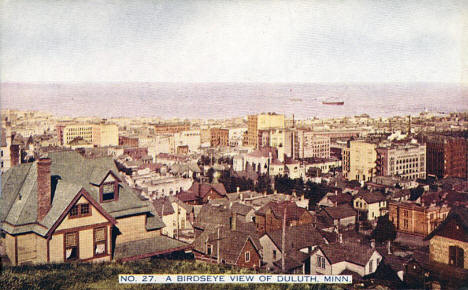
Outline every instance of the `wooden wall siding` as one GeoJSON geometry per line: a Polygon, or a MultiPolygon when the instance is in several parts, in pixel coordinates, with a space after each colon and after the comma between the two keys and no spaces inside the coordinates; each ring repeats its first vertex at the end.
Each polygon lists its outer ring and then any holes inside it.
{"type": "Polygon", "coordinates": [[[238,258],[237,262],[237,266],[248,268],[259,268],[260,266],[261,257],[249,239],[244,246],[238,258]],[[245,254],[248,250],[250,253],[250,259],[248,263],[245,259],[245,254]]]}
{"type": "Polygon", "coordinates": [[[6,234],[4,242],[6,249],[6,253],[9,259],[14,266],[16,258],[15,260],[16,255],[15,248],[15,237],[11,235],[7,234],[6,234]]]}
{"type": "Polygon", "coordinates": [[[37,254],[36,263],[47,263],[47,239],[40,236],[36,235],[36,250],[37,254]]]}
{"type": "Polygon", "coordinates": [[[146,219],[146,214],[140,214],[142,215],[137,215],[129,217],[121,218],[117,219],[117,226],[121,234],[117,236],[116,240],[116,244],[117,244],[154,237],[160,235],[160,230],[154,231],[147,231],[145,227],[146,219]]]}
{"type": "Polygon", "coordinates": [[[430,260],[433,261],[446,264],[449,264],[449,246],[458,246],[464,250],[464,269],[468,269],[468,243],[448,238],[440,236],[434,236],[430,241],[430,260]]]}
{"type": "MultiPolygon", "coordinates": [[[[319,249],[318,251],[311,255],[310,260],[310,274],[319,274],[331,275],[332,273],[332,267],[328,260],[323,253],[319,249]],[[325,258],[325,268],[321,268],[317,267],[317,256],[320,256],[325,258]]],[[[305,273],[308,274],[309,274],[309,273],[305,273]]]]}
{"type": "MultiPolygon", "coordinates": [[[[70,218],[68,214],[57,228],[56,231],[64,230],[79,227],[91,225],[108,222],[108,220],[94,207],[90,204],[90,208],[92,215],[90,216],[74,218],[70,218]]],[[[83,197],[82,197],[78,200],[77,204],[88,203],[88,201],[83,197]]]]}
{"type": "Polygon", "coordinates": [[[64,261],[63,250],[63,234],[54,234],[50,240],[49,243],[49,252],[50,262],[62,262],[64,261]]]}
{"type": "Polygon", "coordinates": [[[18,261],[18,265],[25,263],[34,263],[36,260],[37,255],[36,248],[36,234],[30,233],[31,234],[18,235],[17,238],[18,261]]]}
{"type": "Polygon", "coordinates": [[[95,257],[94,256],[94,248],[93,233],[93,229],[89,229],[85,230],[79,231],[79,259],[84,260],[82,259],[87,259],[95,257]]]}

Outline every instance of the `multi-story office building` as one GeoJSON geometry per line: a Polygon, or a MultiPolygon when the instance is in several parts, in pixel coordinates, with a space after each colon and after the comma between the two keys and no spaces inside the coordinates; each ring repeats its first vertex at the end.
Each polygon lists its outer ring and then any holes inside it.
{"type": "Polygon", "coordinates": [[[467,149],[466,140],[462,138],[437,135],[431,136],[423,136],[420,140],[426,143],[427,152],[426,155],[427,164],[426,166],[427,174],[435,175],[435,176],[443,178],[448,177],[454,177],[467,178],[467,149]]]}
{"type": "Polygon", "coordinates": [[[312,131],[301,130],[297,130],[297,150],[294,158],[304,159],[305,158],[330,158],[330,137],[326,136],[317,135],[312,131]]]}
{"type": "Polygon", "coordinates": [[[376,148],[377,144],[359,140],[349,141],[349,147],[344,149],[343,156],[343,165],[342,165],[344,177],[349,180],[365,181],[369,181],[375,174],[375,170],[377,157],[376,148]]]}
{"type": "Polygon", "coordinates": [[[229,146],[229,129],[217,128],[210,128],[210,146],[214,147],[219,146],[229,146]]]}
{"type": "Polygon", "coordinates": [[[260,148],[259,143],[259,132],[272,129],[284,129],[285,127],[284,115],[280,114],[272,113],[265,114],[253,115],[248,116],[248,146],[256,148],[260,148]]]}
{"type": "Polygon", "coordinates": [[[83,139],[86,143],[91,144],[97,146],[118,146],[119,144],[118,127],[113,124],[70,124],[66,125],[57,125],[57,134],[60,141],[61,145],[67,146],[74,140],[78,138],[83,139]]]}
{"type": "Polygon", "coordinates": [[[183,146],[187,145],[190,152],[198,151],[201,145],[201,143],[200,130],[192,130],[188,131],[184,131],[177,133],[174,134],[174,146],[175,144],[174,152],[178,146],[183,146]]]}
{"type": "Polygon", "coordinates": [[[183,122],[179,123],[162,123],[154,124],[154,130],[156,134],[175,133],[177,133],[190,130],[190,123],[186,122],[183,122]]]}
{"type": "Polygon", "coordinates": [[[426,179],[426,145],[414,144],[408,143],[410,144],[398,145],[393,144],[389,146],[377,148],[377,159],[376,174],[380,176],[398,176],[403,179],[410,180],[421,178],[422,179],[426,179]]]}

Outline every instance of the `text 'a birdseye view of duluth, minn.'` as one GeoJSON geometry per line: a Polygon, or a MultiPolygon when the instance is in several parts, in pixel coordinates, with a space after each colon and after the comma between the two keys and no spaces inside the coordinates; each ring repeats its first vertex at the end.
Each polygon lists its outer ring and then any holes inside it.
{"type": "MultiPolygon", "coordinates": [[[[3,271],[34,273],[36,264],[54,265],[73,271],[82,271],[81,264],[96,270],[119,265],[131,265],[116,271],[132,272],[132,264],[142,273],[166,273],[171,269],[188,273],[267,273],[325,275],[352,275],[353,285],[339,287],[375,288],[456,288],[467,285],[468,252],[467,112],[420,111],[418,105],[405,115],[371,116],[365,113],[352,116],[333,117],[333,112],[354,111],[356,105],[347,96],[330,98],[296,96],[296,89],[282,86],[276,112],[256,112],[237,117],[214,118],[112,117],[71,116],[36,110],[1,109],[1,258],[3,271]],[[307,116],[307,109],[328,112],[332,117],[307,116]],[[304,118],[286,111],[296,108],[304,118]],[[157,268],[162,262],[165,268],[157,268]]],[[[19,91],[46,91],[58,86],[60,92],[77,89],[75,85],[33,85],[3,84],[3,96],[19,91]]],[[[145,102],[155,89],[148,84],[134,84],[144,88],[145,102]]],[[[392,97],[372,101],[392,107],[406,104],[388,104],[392,97]]],[[[96,90],[115,90],[114,85],[99,85],[96,90]]],[[[205,105],[220,109],[224,105],[207,101],[205,105]]],[[[225,109],[226,115],[235,114],[236,107],[225,109]]],[[[362,111],[375,109],[364,105],[362,111]]]]}

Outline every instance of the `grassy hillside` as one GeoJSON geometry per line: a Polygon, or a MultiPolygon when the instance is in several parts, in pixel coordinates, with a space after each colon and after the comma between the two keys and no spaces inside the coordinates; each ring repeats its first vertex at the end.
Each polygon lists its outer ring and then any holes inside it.
{"type": "MultiPolygon", "coordinates": [[[[126,285],[118,284],[118,274],[152,274],[165,273],[169,274],[184,273],[212,273],[241,274],[256,273],[249,270],[231,267],[223,265],[214,265],[197,262],[193,260],[184,260],[154,259],[150,261],[140,261],[124,263],[80,264],[50,264],[30,266],[4,267],[0,276],[0,289],[117,289],[135,289],[148,288],[181,289],[181,284],[165,285],[126,285]]],[[[322,285],[267,285],[263,284],[253,285],[232,285],[226,284],[224,285],[192,284],[189,289],[212,289],[216,288],[233,289],[330,289],[330,286],[322,285]]]]}

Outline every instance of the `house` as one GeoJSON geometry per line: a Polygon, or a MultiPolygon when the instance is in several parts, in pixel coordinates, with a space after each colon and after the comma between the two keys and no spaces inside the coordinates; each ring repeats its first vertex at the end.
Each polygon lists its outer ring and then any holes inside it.
{"type": "Polygon", "coordinates": [[[86,159],[75,151],[50,153],[48,157],[31,163],[21,164],[12,168],[2,175],[2,194],[0,198],[0,219],[3,243],[6,247],[6,252],[11,264],[87,261],[131,260],[185,249],[188,245],[160,235],[164,224],[148,202],[139,198],[136,193],[123,182],[112,159],[106,158],[86,159]]]}
{"type": "Polygon", "coordinates": [[[310,255],[310,273],[305,274],[332,275],[339,275],[347,270],[356,273],[362,277],[374,273],[382,260],[382,255],[374,248],[362,244],[350,243],[336,243],[338,244],[319,245],[310,255]]]}
{"type": "Polygon", "coordinates": [[[376,221],[378,217],[385,215],[386,211],[387,203],[385,197],[381,193],[377,191],[371,192],[364,192],[360,193],[354,198],[353,202],[353,206],[359,213],[360,219],[366,219],[370,221],[376,221]]]}
{"type": "Polygon", "coordinates": [[[211,263],[227,264],[245,268],[260,269],[262,257],[261,255],[262,249],[259,240],[252,234],[236,230],[235,227],[216,227],[205,231],[194,240],[192,247],[196,260],[211,263]]]}
{"type": "MultiPolygon", "coordinates": [[[[307,254],[310,253],[315,246],[325,244],[329,242],[312,224],[307,224],[298,226],[286,227],[285,236],[285,259],[287,260],[285,272],[294,272],[295,269],[299,268],[300,273],[303,273],[303,262],[309,255],[302,256],[299,252],[307,254]]],[[[267,268],[281,270],[281,262],[283,250],[282,249],[282,229],[271,231],[263,234],[259,239],[263,249],[263,261],[267,268]]]]}
{"type": "Polygon", "coordinates": [[[240,231],[252,233],[256,233],[256,227],[254,223],[246,220],[245,216],[238,212],[240,207],[235,206],[235,203],[209,203],[201,206],[200,210],[196,216],[193,226],[196,238],[203,232],[218,227],[222,226],[231,228],[235,228],[236,231],[240,231]]]}
{"type": "Polygon", "coordinates": [[[337,191],[333,192],[328,193],[319,201],[318,206],[325,207],[330,207],[337,206],[345,204],[351,204],[352,198],[351,194],[345,193],[340,193],[337,191]]]}
{"type": "Polygon", "coordinates": [[[333,225],[336,227],[346,227],[354,225],[356,223],[356,219],[357,213],[350,205],[344,204],[339,206],[331,207],[324,207],[318,211],[317,216],[325,216],[329,218],[333,221],[333,225]]]}
{"type": "Polygon", "coordinates": [[[255,212],[255,222],[258,234],[262,234],[266,232],[277,230],[282,228],[284,213],[286,211],[286,226],[292,226],[306,224],[313,224],[313,218],[312,214],[305,209],[297,206],[295,202],[291,201],[285,201],[277,202],[273,201],[268,203],[261,208],[255,212]]]}
{"type": "Polygon", "coordinates": [[[457,268],[468,269],[468,208],[454,208],[443,222],[424,239],[429,241],[430,261],[445,264],[457,268]]]}
{"type": "Polygon", "coordinates": [[[178,238],[181,233],[193,229],[189,220],[190,210],[190,206],[185,204],[181,202],[176,198],[172,197],[163,197],[152,201],[155,211],[162,219],[166,226],[162,230],[162,234],[168,236],[172,238],[178,238]]]}
{"type": "Polygon", "coordinates": [[[190,188],[186,191],[181,191],[176,195],[178,199],[185,203],[193,205],[197,205],[206,204],[210,200],[223,198],[227,199],[227,193],[225,188],[222,183],[211,184],[205,183],[194,182],[190,188]]]}

